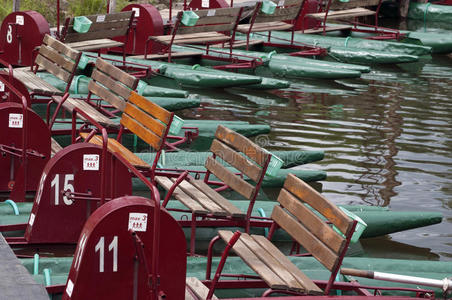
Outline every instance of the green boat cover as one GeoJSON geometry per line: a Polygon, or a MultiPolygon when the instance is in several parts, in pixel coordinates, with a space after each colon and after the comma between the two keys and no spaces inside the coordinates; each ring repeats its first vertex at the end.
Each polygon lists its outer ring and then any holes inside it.
{"type": "MultiPolygon", "coordinates": [[[[327,48],[332,47],[341,47],[350,48],[363,51],[363,55],[366,55],[367,50],[385,53],[399,54],[403,55],[420,56],[431,55],[431,48],[429,47],[412,44],[384,41],[379,41],[366,39],[334,37],[308,34],[295,34],[294,41],[307,44],[316,45],[327,48]]],[[[286,39],[290,37],[290,33],[284,32],[276,31],[271,33],[276,42],[280,38],[286,39]]]]}
{"type": "MultiPolygon", "coordinates": [[[[159,77],[157,81],[152,77],[146,80],[148,83],[159,82],[163,80],[164,78],[176,81],[178,84],[190,87],[205,88],[221,88],[242,86],[255,85],[255,88],[268,89],[276,89],[288,87],[290,83],[286,81],[275,79],[266,79],[262,85],[259,84],[265,79],[263,77],[237,73],[223,71],[197,66],[199,65],[191,66],[165,62],[153,61],[129,57],[125,59],[129,62],[141,64],[158,71],[159,77]]],[[[119,56],[111,55],[102,55],[104,57],[118,60],[118,58],[123,59],[119,56]]],[[[94,60],[94,58],[90,58],[90,60],[94,60]]]]}
{"type": "MultiPolygon", "coordinates": [[[[171,97],[184,98],[189,96],[188,92],[181,90],[166,88],[155,86],[151,86],[144,82],[145,81],[140,81],[139,89],[139,93],[144,96],[161,97],[171,97]]],[[[69,94],[88,94],[88,84],[91,78],[84,75],[75,75],[70,87],[69,94]]],[[[65,90],[66,86],[66,82],[60,79],[49,73],[45,72],[37,72],[38,76],[55,87],[63,91],[65,90]]]]}
{"type": "MultiPolygon", "coordinates": [[[[264,65],[257,68],[256,73],[259,73],[259,69],[269,69],[273,75],[285,77],[299,78],[297,77],[308,78],[334,79],[353,78],[358,78],[361,76],[361,72],[370,72],[369,68],[353,65],[348,66],[340,63],[320,61],[312,59],[276,54],[273,52],[268,53],[262,52],[240,50],[234,49],[233,53],[237,55],[244,55],[257,58],[262,58],[264,61],[264,65]]],[[[226,54],[220,54],[214,52],[210,55],[217,55],[220,57],[226,57],[226,54]]],[[[177,49],[184,50],[185,48],[179,46],[177,49]]]]}
{"type": "Polygon", "coordinates": [[[449,33],[424,32],[412,31],[401,31],[402,33],[406,33],[408,37],[413,38],[419,39],[424,45],[432,48],[432,52],[440,54],[445,53],[452,53],[452,35],[449,33]]]}
{"type": "Polygon", "coordinates": [[[425,22],[431,21],[438,22],[452,23],[452,6],[442,5],[437,5],[429,3],[418,3],[411,1],[408,13],[407,18],[412,19],[422,20],[425,22]]]}
{"type": "MultiPolygon", "coordinates": [[[[452,266],[452,262],[442,261],[413,260],[403,259],[373,258],[365,257],[345,257],[342,266],[345,268],[350,268],[391,273],[443,280],[442,279],[450,277],[452,266]]],[[[37,266],[37,274],[33,275],[34,280],[39,283],[44,284],[44,269],[49,269],[51,274],[51,284],[66,284],[67,278],[73,259],[72,257],[40,257],[37,266]]],[[[290,260],[310,278],[314,280],[328,280],[331,273],[313,257],[289,257],[290,260]]],[[[196,277],[202,280],[205,279],[206,265],[206,257],[187,257],[187,277],[196,277]]],[[[238,257],[230,256],[227,260],[223,270],[223,274],[245,274],[254,275],[255,273],[238,257]]],[[[262,295],[263,289],[236,289],[232,290],[216,290],[215,295],[221,298],[240,297],[258,297],[262,295]]],[[[363,278],[359,278],[359,282],[364,285],[395,287],[407,287],[416,288],[416,286],[368,279],[363,278]]],[[[34,274],[34,258],[22,258],[21,261],[25,268],[32,274],[34,274]]],[[[214,257],[212,263],[212,267],[213,273],[217,269],[219,261],[219,257],[214,257]]],[[[382,290],[383,295],[407,295],[402,292],[390,292],[382,290]]],[[[350,277],[339,275],[337,281],[350,281],[350,277]]],[[[434,289],[436,296],[440,297],[443,292],[439,289],[434,289]]]]}
{"type": "MultiPolygon", "coordinates": [[[[160,162],[163,167],[180,166],[199,166],[204,164],[207,158],[213,154],[210,152],[194,152],[181,151],[177,152],[167,152],[161,155],[160,162]]],[[[324,158],[324,151],[319,151],[285,150],[287,151],[272,151],[270,152],[283,160],[283,164],[282,168],[288,168],[304,164],[321,160],[324,158]]],[[[149,163],[153,162],[156,153],[149,152],[147,153],[134,153],[143,160],[149,163]]]]}

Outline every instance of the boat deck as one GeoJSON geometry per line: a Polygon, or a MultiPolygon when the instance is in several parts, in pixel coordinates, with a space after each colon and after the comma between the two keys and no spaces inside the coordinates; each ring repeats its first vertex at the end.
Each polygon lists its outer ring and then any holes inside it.
{"type": "Polygon", "coordinates": [[[37,300],[48,300],[49,298],[45,289],[42,285],[35,282],[29,273],[17,258],[1,234],[0,235],[0,283],[1,299],[19,299],[26,300],[24,299],[37,300]]]}

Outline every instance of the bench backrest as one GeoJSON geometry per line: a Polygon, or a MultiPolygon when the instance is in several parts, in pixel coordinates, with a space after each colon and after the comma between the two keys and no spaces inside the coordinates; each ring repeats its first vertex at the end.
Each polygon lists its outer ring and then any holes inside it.
{"type": "MultiPolygon", "coordinates": [[[[135,92],[132,92],[125,107],[120,123],[147,143],[155,150],[159,152],[163,149],[168,132],[174,115],[174,113],[168,111],[135,92]]],[[[155,158],[155,164],[158,160],[158,157],[155,158]]]]}
{"type": "Polygon", "coordinates": [[[353,233],[356,222],[349,217],[333,203],[324,197],[303,181],[292,174],[289,174],[286,179],[278,198],[279,205],[275,206],[272,213],[272,219],[292,237],[297,242],[301,245],[328,269],[332,272],[333,281],[339,268],[348,246],[349,241],[353,233]],[[343,237],[334,230],[330,225],[325,222],[325,219],[330,222],[340,230],[347,238],[343,237]],[[319,215],[324,216],[324,220],[319,215]],[[307,206],[308,204],[312,209],[307,206]]]}
{"type": "Polygon", "coordinates": [[[76,69],[82,53],[71,48],[59,41],[46,34],[44,37],[43,42],[36,57],[35,62],[36,70],[42,68],[68,84],[65,92],[67,92],[74,75],[76,69]]]}
{"type": "Polygon", "coordinates": [[[199,10],[194,11],[198,16],[199,18],[194,26],[187,26],[182,23],[183,11],[179,12],[177,16],[177,20],[173,30],[172,34],[187,34],[205,32],[230,32],[235,30],[240,19],[241,13],[244,8],[221,8],[217,9],[213,9],[199,10]]]}
{"type": "Polygon", "coordinates": [[[256,3],[254,14],[256,15],[254,22],[257,23],[262,23],[280,21],[292,21],[296,19],[299,15],[301,11],[304,0],[272,0],[277,5],[273,14],[267,14],[261,11],[262,2],[256,3]]]}
{"type": "Polygon", "coordinates": [[[272,155],[245,137],[221,125],[219,125],[216,131],[210,150],[214,154],[207,159],[205,165],[206,169],[234,190],[246,198],[252,200],[255,198],[265,175],[271,156],[272,155]],[[236,175],[225,167],[215,159],[217,156],[235,168],[255,182],[255,186],[236,175]]]}
{"type": "Polygon", "coordinates": [[[89,81],[88,87],[90,95],[94,94],[98,96],[102,99],[108,102],[120,111],[124,111],[127,100],[130,96],[131,91],[136,89],[139,80],[133,76],[110,64],[101,58],[97,58],[96,63],[96,67],[91,76],[92,80],[89,81]]]}
{"type": "Polygon", "coordinates": [[[346,9],[360,7],[372,6],[376,6],[380,4],[381,0],[349,0],[348,2],[334,1],[331,2],[330,9],[336,9],[334,10],[342,9],[346,9]]]}
{"type": "Polygon", "coordinates": [[[106,38],[111,38],[121,36],[125,36],[128,32],[133,20],[133,11],[126,11],[102,15],[94,15],[86,16],[92,23],[87,33],[79,33],[73,29],[75,18],[67,18],[62,35],[62,41],[66,43],[83,41],[106,38]]]}

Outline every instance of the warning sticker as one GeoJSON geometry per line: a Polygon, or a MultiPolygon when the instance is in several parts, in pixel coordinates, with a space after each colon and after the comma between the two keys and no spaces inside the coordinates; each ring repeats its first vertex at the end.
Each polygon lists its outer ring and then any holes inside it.
{"type": "Polygon", "coordinates": [[[132,11],[134,11],[134,17],[139,17],[140,15],[140,8],[138,7],[134,7],[133,6],[132,11]]]}
{"type": "Polygon", "coordinates": [[[144,213],[129,213],[129,217],[128,230],[130,230],[146,232],[147,226],[147,224],[148,214],[144,213]]]}
{"type": "Polygon", "coordinates": [[[83,170],[93,170],[98,171],[99,169],[99,155],[97,154],[84,154],[83,157],[83,170]]]}
{"type": "Polygon", "coordinates": [[[96,19],[96,22],[104,22],[105,20],[105,15],[98,15],[96,19]]]}
{"type": "Polygon", "coordinates": [[[22,15],[16,15],[16,24],[20,25],[24,25],[24,16],[22,15]]]}
{"type": "Polygon", "coordinates": [[[202,0],[201,7],[204,8],[209,8],[210,2],[209,4],[209,0],[202,0]]]}
{"type": "Polygon", "coordinates": [[[19,114],[11,113],[9,115],[9,128],[23,128],[23,114],[19,114]]]}
{"type": "Polygon", "coordinates": [[[73,290],[74,285],[72,281],[72,280],[69,279],[67,284],[66,291],[67,295],[70,297],[71,297],[73,290]]]}

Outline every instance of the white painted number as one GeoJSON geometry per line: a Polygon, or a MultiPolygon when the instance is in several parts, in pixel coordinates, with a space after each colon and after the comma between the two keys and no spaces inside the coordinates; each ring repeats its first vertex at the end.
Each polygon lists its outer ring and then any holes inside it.
{"type": "MultiPolygon", "coordinates": [[[[60,190],[59,185],[60,187],[60,174],[56,174],[54,178],[51,182],[51,188],[54,188],[54,202],[56,206],[59,205],[60,190]]],[[[71,193],[75,192],[74,187],[72,183],[74,179],[74,174],[64,174],[64,189],[62,190],[67,191],[68,189],[71,193]]],[[[74,202],[73,201],[68,199],[67,196],[63,196],[63,200],[64,204],[69,205],[70,205],[74,202]]]]}
{"type": "MultiPolygon", "coordinates": [[[[98,242],[95,247],[95,252],[99,252],[99,272],[102,273],[104,272],[104,257],[105,239],[102,235],[102,237],[100,237],[98,242]]],[[[117,272],[118,268],[118,236],[114,236],[112,242],[109,244],[108,249],[109,252],[113,251],[113,272],[117,272]]]]}
{"type": "Polygon", "coordinates": [[[8,25],[7,36],[6,34],[7,43],[10,43],[8,44],[12,43],[12,26],[10,25],[8,25]]]}

